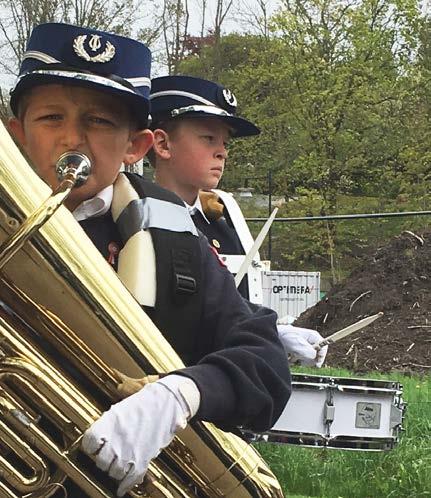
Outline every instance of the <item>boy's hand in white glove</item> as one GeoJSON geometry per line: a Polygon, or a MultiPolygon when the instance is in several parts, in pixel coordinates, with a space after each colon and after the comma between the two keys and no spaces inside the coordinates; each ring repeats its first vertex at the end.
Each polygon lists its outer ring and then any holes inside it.
{"type": "Polygon", "coordinates": [[[290,325],[278,324],[277,327],[280,340],[284,347],[286,354],[290,356],[290,361],[293,363],[297,361],[302,365],[307,366],[313,366],[320,368],[324,362],[328,350],[328,346],[325,346],[318,350],[313,347],[324,339],[317,331],[311,329],[296,327],[290,325]]]}
{"type": "Polygon", "coordinates": [[[188,420],[196,414],[200,403],[200,393],[195,383],[189,378],[173,374],[146,385],[138,392],[115,404],[96,421],[84,434],[81,445],[84,452],[93,457],[98,467],[120,482],[117,495],[122,496],[135,485],[142,482],[149,464],[173,439],[177,431],[186,427],[188,420]]]}

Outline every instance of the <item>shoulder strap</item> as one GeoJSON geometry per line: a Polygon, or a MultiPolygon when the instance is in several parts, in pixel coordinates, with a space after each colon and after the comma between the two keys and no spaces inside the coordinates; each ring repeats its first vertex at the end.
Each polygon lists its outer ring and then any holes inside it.
{"type": "MultiPolygon", "coordinates": [[[[198,336],[203,297],[202,280],[202,256],[198,237],[189,232],[177,232],[161,228],[149,228],[153,242],[156,259],[156,306],[150,313],[151,317],[186,364],[193,362],[193,357],[197,354],[198,336]]],[[[127,176],[138,194],[142,198],[151,197],[184,206],[182,200],[175,194],[145,180],[137,175],[128,173],[127,176]]],[[[189,217],[186,209],[184,214],[189,217]]]]}
{"type": "Polygon", "coordinates": [[[184,206],[184,202],[173,192],[165,189],[156,184],[149,181],[138,175],[133,173],[125,172],[125,174],[135,189],[139,196],[143,198],[150,197],[170,202],[177,205],[184,206]]]}

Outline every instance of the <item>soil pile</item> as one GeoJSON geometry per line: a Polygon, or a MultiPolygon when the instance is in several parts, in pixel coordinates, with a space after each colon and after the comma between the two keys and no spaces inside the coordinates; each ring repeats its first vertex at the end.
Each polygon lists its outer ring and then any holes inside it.
{"type": "Polygon", "coordinates": [[[404,232],[384,247],[378,248],[374,255],[365,257],[362,264],[343,283],[333,287],[323,300],[305,312],[296,320],[295,325],[317,329],[324,337],[367,316],[383,311],[384,315],[367,327],[331,345],[326,360],[326,365],[349,368],[357,372],[365,372],[375,370],[385,372],[396,370],[405,372],[431,373],[431,231],[424,234],[415,234],[411,232],[404,232]]]}

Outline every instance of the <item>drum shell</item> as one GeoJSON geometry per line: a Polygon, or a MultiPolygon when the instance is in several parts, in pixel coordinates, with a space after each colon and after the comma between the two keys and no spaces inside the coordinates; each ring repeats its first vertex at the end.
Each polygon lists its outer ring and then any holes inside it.
{"type": "Polygon", "coordinates": [[[292,377],[292,395],[282,414],[271,430],[264,435],[264,441],[293,444],[305,446],[318,446],[354,450],[381,451],[391,449],[398,443],[405,407],[402,398],[402,386],[397,381],[318,376],[295,373],[292,377]]]}

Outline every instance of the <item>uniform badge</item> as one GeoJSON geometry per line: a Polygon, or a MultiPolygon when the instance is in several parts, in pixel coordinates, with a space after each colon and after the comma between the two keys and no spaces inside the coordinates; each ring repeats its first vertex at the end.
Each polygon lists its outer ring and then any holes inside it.
{"type": "MultiPolygon", "coordinates": [[[[88,35],[79,35],[74,39],[73,44],[73,48],[76,54],[80,57],[89,62],[102,63],[110,61],[114,57],[116,50],[114,45],[109,41],[106,42],[105,48],[102,52],[95,55],[90,55],[87,51],[84,45],[88,35]]],[[[88,45],[90,48],[91,52],[97,52],[102,47],[101,39],[101,35],[91,35],[88,45]]]]}
{"type": "Polygon", "coordinates": [[[229,89],[225,88],[223,90],[223,96],[228,105],[232,106],[233,107],[237,107],[237,100],[235,96],[229,89]]]}
{"type": "Polygon", "coordinates": [[[221,246],[218,240],[214,239],[212,239],[212,243],[215,248],[220,249],[221,246]]]}
{"type": "Polygon", "coordinates": [[[227,266],[223,260],[221,258],[219,254],[215,248],[211,246],[208,247],[215,256],[217,258],[218,262],[221,267],[226,267],[227,269],[227,266]]]}
{"type": "Polygon", "coordinates": [[[108,263],[112,266],[116,266],[116,259],[119,253],[119,247],[116,242],[110,242],[108,245],[108,252],[109,254],[107,259],[108,263]]]}

